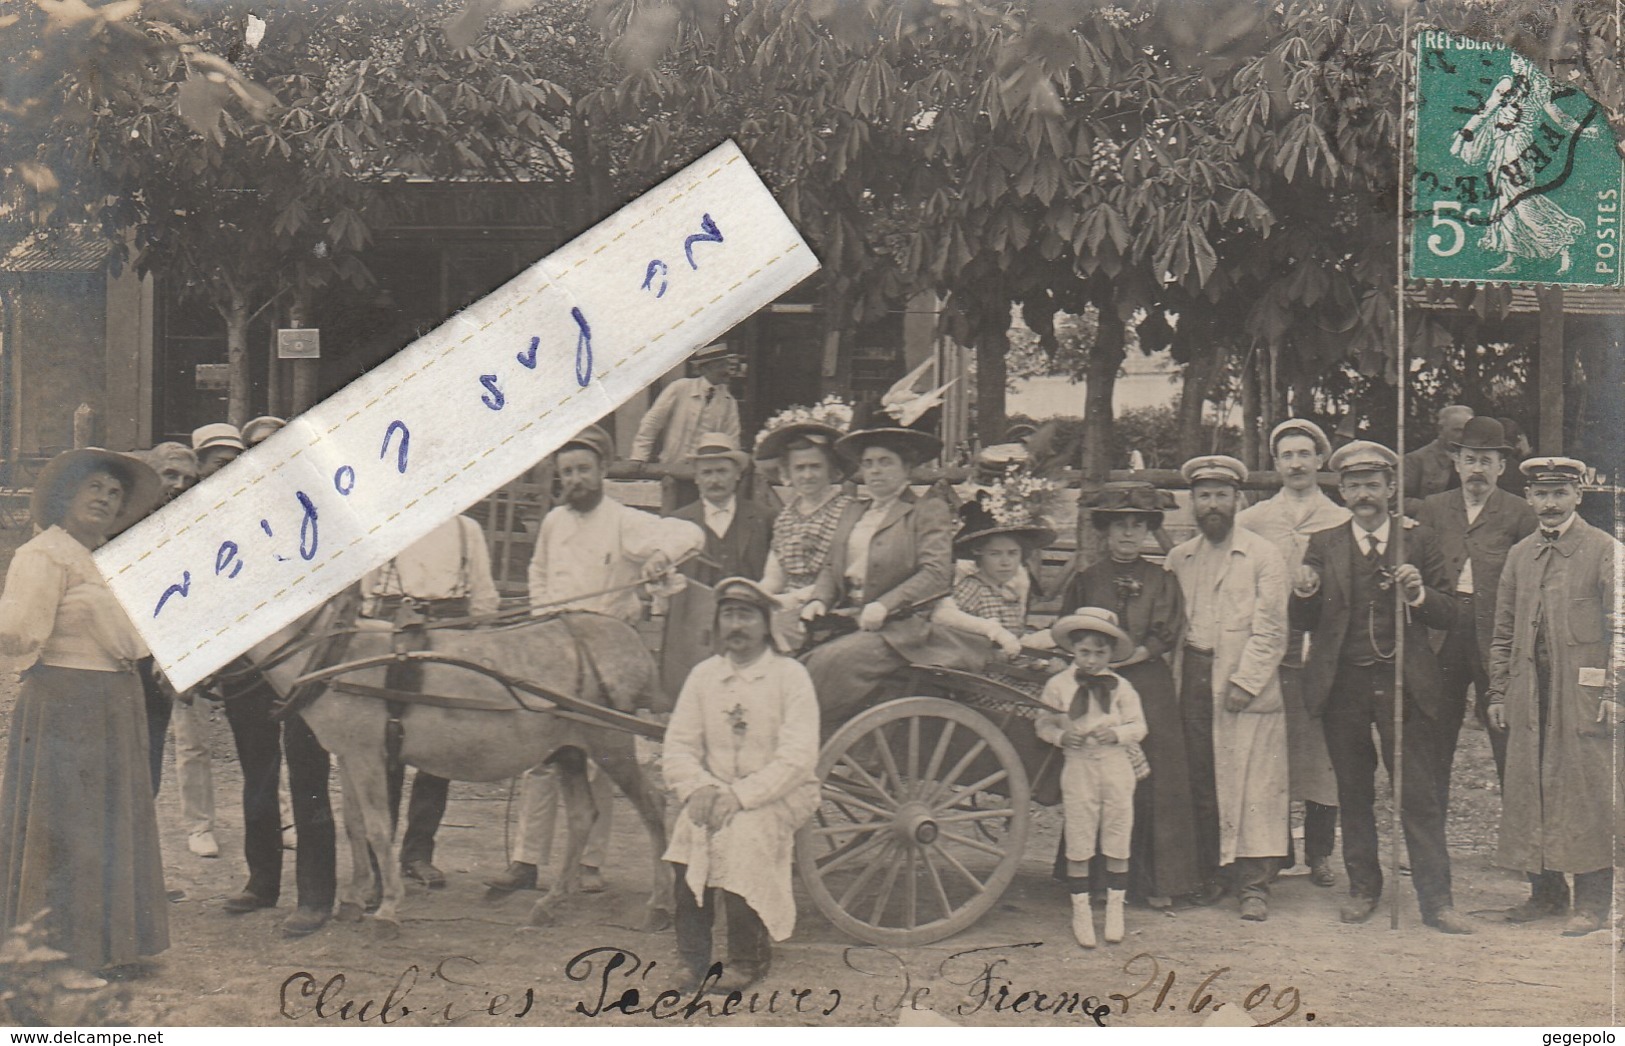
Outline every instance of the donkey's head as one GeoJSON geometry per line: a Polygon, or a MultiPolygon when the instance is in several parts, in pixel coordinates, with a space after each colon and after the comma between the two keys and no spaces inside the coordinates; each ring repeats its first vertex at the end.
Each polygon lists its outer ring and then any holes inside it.
{"type": "Polygon", "coordinates": [[[332,598],[298,617],[245,652],[244,658],[260,670],[280,697],[287,698],[300,676],[325,664],[332,655],[337,636],[353,625],[359,600],[356,586],[351,586],[332,598]]]}

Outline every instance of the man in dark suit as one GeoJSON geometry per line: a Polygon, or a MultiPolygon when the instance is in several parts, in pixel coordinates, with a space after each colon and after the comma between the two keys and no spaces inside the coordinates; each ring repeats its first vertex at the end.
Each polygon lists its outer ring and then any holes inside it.
{"type": "Polygon", "coordinates": [[[1456,614],[1443,561],[1434,538],[1419,526],[1405,534],[1405,561],[1397,562],[1394,545],[1400,521],[1389,513],[1396,489],[1397,454],[1378,444],[1361,439],[1334,453],[1329,465],[1340,474],[1340,491],[1353,520],[1313,534],[1295,579],[1290,611],[1295,626],[1311,631],[1311,652],[1303,672],[1303,698],[1309,715],[1321,718],[1337,781],[1350,897],[1340,912],[1343,923],[1363,923],[1375,909],[1383,887],[1374,811],[1377,756],[1370,733],[1374,722],[1381,740],[1384,764],[1393,765],[1394,664],[1400,624],[1404,631],[1404,789],[1401,819],[1424,923],[1450,934],[1474,933],[1472,924],[1453,909],[1443,806],[1437,781],[1440,745],[1436,736],[1444,717],[1441,672],[1427,638],[1427,627],[1449,629],[1456,614]],[[1393,586],[1399,585],[1407,606],[1403,622],[1397,621],[1393,586]]]}
{"type": "Polygon", "coordinates": [[[1448,813],[1448,781],[1470,684],[1475,689],[1475,715],[1488,731],[1499,780],[1505,778],[1506,732],[1490,727],[1487,715],[1489,681],[1487,667],[1500,579],[1510,548],[1537,528],[1536,516],[1527,501],[1497,487],[1513,449],[1499,420],[1481,415],[1470,420],[1452,449],[1462,487],[1427,496],[1416,518],[1437,539],[1457,605],[1456,623],[1436,647],[1443,677],[1445,713],[1438,732],[1441,803],[1448,813]]]}
{"type": "Polygon", "coordinates": [[[738,496],[739,486],[750,458],[739,450],[736,438],[724,433],[707,433],[698,438],[691,460],[701,498],[672,512],[670,516],[700,525],[705,537],[704,560],[691,560],[680,566],[681,573],[711,587],[726,577],[762,578],[771,542],[773,514],[750,499],[738,496]]]}

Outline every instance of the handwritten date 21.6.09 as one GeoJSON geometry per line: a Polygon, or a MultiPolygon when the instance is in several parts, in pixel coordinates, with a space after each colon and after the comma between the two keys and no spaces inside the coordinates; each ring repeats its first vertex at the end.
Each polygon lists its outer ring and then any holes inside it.
{"type": "MultiPolygon", "coordinates": [[[[1123,969],[1126,974],[1145,977],[1143,982],[1131,992],[1110,994],[1107,998],[1117,1003],[1116,1012],[1124,1018],[1137,1012],[1146,1016],[1160,1012],[1183,1011],[1190,1014],[1214,1013],[1235,1000],[1222,998],[1225,988],[1222,983],[1233,968],[1224,966],[1205,973],[1186,997],[1184,990],[1178,986],[1179,978],[1177,969],[1162,969],[1157,956],[1142,951],[1125,961],[1123,969]]],[[[1289,985],[1276,990],[1270,983],[1261,983],[1249,989],[1239,1004],[1259,1026],[1267,1027],[1282,1023],[1297,1014],[1301,1006],[1299,989],[1289,985]]],[[[1304,1019],[1312,1023],[1316,1018],[1314,1012],[1304,1012],[1304,1019]]]]}

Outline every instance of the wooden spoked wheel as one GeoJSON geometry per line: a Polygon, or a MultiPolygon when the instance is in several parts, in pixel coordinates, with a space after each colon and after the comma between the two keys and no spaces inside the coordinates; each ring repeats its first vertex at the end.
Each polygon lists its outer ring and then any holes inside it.
{"type": "Polygon", "coordinates": [[[1030,791],[1026,773],[1012,744],[985,716],[971,708],[939,697],[908,697],[878,705],[841,727],[823,747],[817,767],[822,789],[820,807],[797,835],[796,864],[817,908],[845,933],[871,944],[911,946],[928,944],[966,929],[994,905],[1016,873],[1027,839],[1030,791]]]}

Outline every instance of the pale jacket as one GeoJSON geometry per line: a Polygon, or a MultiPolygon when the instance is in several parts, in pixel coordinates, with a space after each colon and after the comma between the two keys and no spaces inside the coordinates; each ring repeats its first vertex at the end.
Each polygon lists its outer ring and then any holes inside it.
{"type": "Polygon", "coordinates": [[[819,710],[811,679],[803,664],[769,650],[753,664],[741,666],[721,654],[696,664],[684,684],[665,735],[662,773],[684,807],[695,793],[711,785],[732,792],[743,808],[714,835],[692,821],[685,810],[679,813],[664,859],[687,866],[687,882],[703,905],[705,887],[718,887],[743,897],[759,915],[774,940],[784,940],[793,931],[795,918],[791,865],[795,832],[817,807],[820,787],[815,775],[819,744],[819,710]]]}
{"type": "Polygon", "coordinates": [[[630,455],[631,459],[641,461],[658,461],[666,464],[681,463],[690,455],[699,436],[711,433],[724,433],[738,442],[741,431],[738,406],[726,384],[712,386],[702,377],[677,379],[664,387],[640,422],[630,455]],[[704,402],[707,388],[714,388],[711,403],[704,402]]]}
{"type": "Polygon", "coordinates": [[[703,548],[704,536],[700,527],[687,521],[661,517],[625,505],[607,496],[591,511],[583,514],[563,504],[551,510],[543,521],[528,572],[529,597],[533,608],[612,588],[619,591],[581,599],[569,608],[608,615],[634,625],[643,615],[635,587],[643,563],[659,550],[674,562],[703,548]]]}

